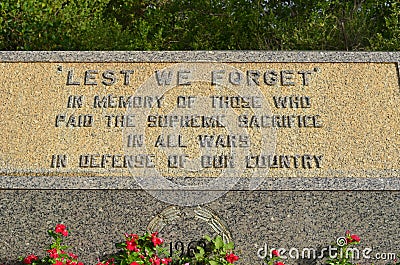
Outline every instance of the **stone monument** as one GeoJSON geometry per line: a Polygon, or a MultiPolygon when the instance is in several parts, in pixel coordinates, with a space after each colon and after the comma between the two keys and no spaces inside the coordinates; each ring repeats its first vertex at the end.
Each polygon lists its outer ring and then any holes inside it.
{"type": "Polygon", "coordinates": [[[319,263],[323,257],[321,250],[337,240],[348,229],[362,236],[363,243],[359,248],[360,262],[383,264],[400,252],[400,168],[400,102],[399,53],[215,51],[196,52],[0,52],[1,109],[0,206],[0,261],[7,264],[30,252],[39,253],[47,242],[45,231],[60,222],[67,224],[74,233],[69,242],[87,264],[95,263],[97,258],[114,250],[113,246],[125,232],[158,231],[166,238],[186,243],[206,235],[220,234],[227,240],[233,240],[241,257],[240,264],[262,264],[261,253],[270,248],[283,248],[288,264],[319,263]]]}

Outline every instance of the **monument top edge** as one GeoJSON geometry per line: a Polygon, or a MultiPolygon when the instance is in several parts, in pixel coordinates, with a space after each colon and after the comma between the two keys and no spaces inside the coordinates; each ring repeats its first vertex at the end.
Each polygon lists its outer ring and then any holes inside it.
{"type": "Polygon", "coordinates": [[[400,62],[400,52],[353,52],[331,51],[0,51],[0,62],[104,62],[123,62],[127,63],[132,62],[207,62],[269,62],[284,63],[331,62],[335,63],[344,62],[353,62],[357,63],[370,62],[380,63],[400,62]]]}

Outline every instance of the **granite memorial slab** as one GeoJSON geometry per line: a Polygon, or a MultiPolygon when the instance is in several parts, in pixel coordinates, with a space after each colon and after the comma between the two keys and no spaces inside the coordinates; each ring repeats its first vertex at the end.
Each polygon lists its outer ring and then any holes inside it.
{"type": "Polygon", "coordinates": [[[0,189],[0,260],[8,265],[27,252],[40,252],[46,241],[44,231],[57,222],[69,223],[77,237],[72,240],[86,263],[96,263],[96,258],[113,251],[113,245],[124,232],[158,230],[164,236],[187,243],[206,234],[221,234],[226,241],[234,240],[241,256],[240,264],[263,264],[260,255],[267,247],[316,251],[314,257],[288,256],[288,264],[319,263],[322,259],[321,250],[342,235],[347,228],[366,238],[364,248],[372,249],[370,256],[361,255],[360,262],[385,262],[399,253],[400,159],[400,86],[399,69],[400,53],[296,52],[211,52],[0,52],[1,116],[0,189]]]}

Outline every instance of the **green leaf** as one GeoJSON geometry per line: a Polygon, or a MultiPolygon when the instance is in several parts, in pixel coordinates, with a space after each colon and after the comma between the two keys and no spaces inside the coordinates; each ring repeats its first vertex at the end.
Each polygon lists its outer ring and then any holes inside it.
{"type": "Polygon", "coordinates": [[[200,247],[202,246],[197,246],[198,251],[199,249],[199,254],[200,252],[203,256],[205,253],[205,252],[204,248],[200,247]]]}
{"type": "Polygon", "coordinates": [[[205,257],[199,253],[195,253],[195,256],[196,260],[200,261],[201,260],[205,257]]]}
{"type": "Polygon", "coordinates": [[[122,243],[117,243],[114,245],[118,248],[122,248],[126,247],[126,243],[124,242],[120,242],[122,243]]]}
{"type": "Polygon", "coordinates": [[[221,236],[217,236],[215,239],[215,245],[216,249],[221,249],[224,245],[224,243],[221,236]]]}
{"type": "Polygon", "coordinates": [[[219,265],[219,262],[215,261],[209,261],[209,264],[212,265],[219,265]]]}
{"type": "Polygon", "coordinates": [[[195,256],[196,260],[200,260],[204,259],[205,250],[201,247],[199,246],[197,246],[197,249],[200,251],[197,253],[195,253],[195,256]]]}
{"type": "Polygon", "coordinates": [[[230,242],[224,245],[224,250],[233,250],[234,248],[234,243],[232,242],[230,242]]]}

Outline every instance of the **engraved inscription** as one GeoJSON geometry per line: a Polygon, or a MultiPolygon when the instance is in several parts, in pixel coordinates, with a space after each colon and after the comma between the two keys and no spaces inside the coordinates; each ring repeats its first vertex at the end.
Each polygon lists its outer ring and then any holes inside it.
{"type": "Polygon", "coordinates": [[[85,70],[82,76],[78,76],[73,69],[70,70],[68,70],[66,85],[70,86],[71,85],[77,85],[75,86],[83,85],[87,85],[96,86],[101,84],[107,86],[115,85],[117,82],[121,82],[126,86],[130,85],[131,77],[135,70],[119,70],[121,71],[109,70],[101,71],[93,69],[85,70]]]}
{"type": "Polygon", "coordinates": [[[45,175],[81,176],[146,176],[151,178],[157,172],[165,178],[215,178],[226,174],[250,177],[266,168],[269,174],[259,173],[263,177],[300,177],[331,176],[330,169],[351,176],[362,177],[362,170],[397,170],[400,157],[398,130],[400,98],[398,94],[397,69],[395,64],[363,63],[206,63],[175,64],[170,63],[38,63],[2,65],[2,120],[1,171],[3,175],[31,175],[32,171],[45,175]]]}

